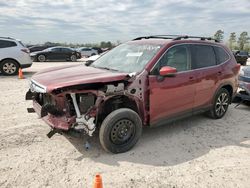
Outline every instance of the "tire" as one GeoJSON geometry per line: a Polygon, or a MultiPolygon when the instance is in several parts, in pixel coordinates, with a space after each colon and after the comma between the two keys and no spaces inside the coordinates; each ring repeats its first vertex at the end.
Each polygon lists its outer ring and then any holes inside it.
{"type": "Polygon", "coordinates": [[[18,72],[19,67],[18,62],[17,64],[14,60],[8,59],[6,60],[4,60],[0,65],[0,70],[3,75],[11,76],[12,75],[16,75],[18,72]]]}
{"type": "Polygon", "coordinates": [[[45,55],[38,55],[37,58],[38,62],[45,62],[46,60],[46,59],[45,55]]]}
{"type": "Polygon", "coordinates": [[[77,59],[76,55],[71,55],[70,58],[71,61],[74,62],[77,60],[77,59]]]}
{"type": "Polygon", "coordinates": [[[93,56],[97,54],[93,53],[90,55],[93,56]]]}
{"type": "Polygon", "coordinates": [[[121,108],[110,113],[104,120],[102,124],[100,129],[99,136],[100,142],[102,146],[106,151],[114,153],[121,153],[125,152],[129,150],[136,144],[140,137],[142,132],[142,124],[141,119],[138,114],[134,111],[130,109],[126,108],[121,108]]]}
{"type": "Polygon", "coordinates": [[[208,113],[209,117],[213,118],[214,119],[219,119],[223,117],[226,113],[231,100],[231,97],[227,89],[223,88],[221,88],[217,93],[214,100],[213,105],[209,112],[208,113]]]}

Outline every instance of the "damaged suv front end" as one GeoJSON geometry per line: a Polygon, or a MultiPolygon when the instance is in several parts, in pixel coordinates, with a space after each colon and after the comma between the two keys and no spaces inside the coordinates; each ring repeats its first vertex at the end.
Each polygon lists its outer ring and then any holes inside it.
{"type": "MultiPolygon", "coordinates": [[[[139,45],[125,44],[116,48],[105,55],[89,66],[81,65],[74,66],[60,67],[49,69],[36,73],[32,78],[30,82],[30,88],[26,95],[26,100],[33,100],[33,108],[28,108],[28,112],[35,112],[53,129],[48,135],[49,138],[58,132],[73,130],[83,132],[89,136],[92,136],[94,132],[101,124],[106,117],[114,110],[122,108],[131,109],[138,114],[144,125],[148,124],[147,107],[148,109],[147,86],[147,78],[148,72],[143,68],[157,53],[161,46],[157,45],[139,45]]],[[[119,133],[125,134],[126,128],[119,131],[119,133]]]]}

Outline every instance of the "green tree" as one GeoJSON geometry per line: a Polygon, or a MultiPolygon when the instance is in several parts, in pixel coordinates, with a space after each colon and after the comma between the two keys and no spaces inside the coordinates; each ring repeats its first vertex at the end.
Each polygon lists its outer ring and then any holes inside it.
{"type": "Polygon", "coordinates": [[[236,41],[236,34],[237,33],[234,32],[230,33],[229,42],[229,47],[230,49],[234,49],[234,45],[236,41]]]}
{"type": "Polygon", "coordinates": [[[224,35],[224,31],[222,30],[217,30],[215,34],[214,33],[214,38],[220,42],[223,41],[224,35]]]}
{"type": "Polygon", "coordinates": [[[239,48],[240,50],[244,50],[244,48],[249,42],[250,38],[248,36],[248,32],[245,31],[241,33],[239,39],[238,37],[238,42],[239,48]]]}

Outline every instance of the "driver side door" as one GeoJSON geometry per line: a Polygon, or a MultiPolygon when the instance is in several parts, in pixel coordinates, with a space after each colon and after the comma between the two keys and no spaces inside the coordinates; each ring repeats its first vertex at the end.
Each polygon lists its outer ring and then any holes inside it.
{"type": "Polygon", "coordinates": [[[149,88],[150,92],[149,96],[150,110],[150,124],[151,126],[164,124],[178,117],[191,115],[194,102],[195,90],[196,78],[194,72],[191,68],[191,59],[190,46],[187,44],[183,44],[181,45],[177,45],[169,48],[165,53],[159,60],[155,65],[151,72],[149,76],[149,88]],[[173,76],[170,77],[166,76],[164,77],[159,75],[159,70],[165,66],[169,66],[173,67],[177,69],[177,73],[173,76]]]}

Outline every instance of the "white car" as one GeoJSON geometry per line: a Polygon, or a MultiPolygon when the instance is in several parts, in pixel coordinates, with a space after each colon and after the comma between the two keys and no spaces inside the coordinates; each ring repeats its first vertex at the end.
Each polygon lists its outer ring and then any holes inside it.
{"type": "Polygon", "coordinates": [[[81,47],[83,48],[78,48],[78,50],[76,51],[80,52],[82,57],[89,57],[94,55],[98,55],[98,51],[94,49],[86,47],[81,47]]]}
{"type": "Polygon", "coordinates": [[[32,65],[32,61],[29,53],[29,49],[24,46],[21,41],[12,38],[6,37],[0,37],[0,72],[5,75],[14,75],[18,73],[18,69],[21,68],[27,68],[31,66],[32,65]]]}

